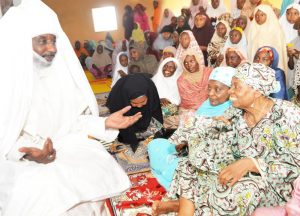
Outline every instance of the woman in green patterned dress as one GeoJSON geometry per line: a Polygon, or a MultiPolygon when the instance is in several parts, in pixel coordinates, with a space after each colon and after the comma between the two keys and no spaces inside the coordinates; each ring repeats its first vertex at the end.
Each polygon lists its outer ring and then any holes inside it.
{"type": "Polygon", "coordinates": [[[269,94],[276,91],[278,86],[275,77],[275,73],[272,69],[261,64],[254,64],[245,63],[238,69],[236,74],[233,78],[230,93],[234,108],[230,109],[225,113],[223,121],[228,123],[226,128],[222,122],[215,122],[217,132],[210,135],[210,131],[203,140],[203,132],[196,127],[203,122],[189,122],[190,129],[183,130],[178,138],[186,140],[190,145],[189,159],[179,161],[168,196],[170,198],[180,198],[179,216],[200,215],[250,215],[258,207],[280,205],[286,202],[291,197],[292,183],[298,176],[300,172],[300,109],[290,102],[269,98],[269,94]],[[208,152],[212,145],[218,145],[213,147],[221,152],[208,152]],[[230,157],[228,149],[230,147],[234,162],[230,157]]]}

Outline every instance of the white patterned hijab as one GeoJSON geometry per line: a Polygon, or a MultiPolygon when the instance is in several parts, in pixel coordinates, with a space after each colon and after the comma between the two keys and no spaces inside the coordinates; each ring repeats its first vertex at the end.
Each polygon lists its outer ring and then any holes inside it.
{"type": "Polygon", "coordinates": [[[263,64],[254,63],[250,63],[246,62],[239,67],[238,66],[236,74],[234,76],[240,80],[247,85],[251,87],[255,90],[266,96],[268,96],[272,93],[278,92],[279,84],[276,80],[275,73],[275,71],[269,67],[268,67],[263,64]]]}

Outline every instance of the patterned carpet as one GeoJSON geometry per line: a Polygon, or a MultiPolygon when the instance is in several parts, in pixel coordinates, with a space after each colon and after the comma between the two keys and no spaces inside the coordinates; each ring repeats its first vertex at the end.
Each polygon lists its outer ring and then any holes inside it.
{"type": "Polygon", "coordinates": [[[119,196],[109,199],[106,203],[110,210],[111,216],[135,216],[141,214],[146,214],[151,215],[151,206],[153,201],[160,200],[164,196],[166,192],[163,187],[159,185],[157,181],[150,172],[145,172],[147,173],[142,173],[130,175],[129,176],[132,185],[131,189],[119,196]]]}
{"type": "Polygon", "coordinates": [[[141,142],[139,146],[136,151],[137,152],[133,152],[131,148],[128,146],[118,142],[119,141],[115,141],[113,145],[117,146],[118,148],[117,153],[113,153],[111,150],[113,146],[111,146],[108,150],[121,166],[125,171],[128,174],[133,174],[137,173],[150,171],[150,166],[148,158],[147,147],[148,146],[141,142]]]}

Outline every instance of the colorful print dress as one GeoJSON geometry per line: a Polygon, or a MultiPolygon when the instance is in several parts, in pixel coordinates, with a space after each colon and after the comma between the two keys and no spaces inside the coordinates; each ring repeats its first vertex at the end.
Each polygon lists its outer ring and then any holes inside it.
{"type": "Polygon", "coordinates": [[[243,111],[233,108],[228,109],[225,113],[225,117],[231,120],[231,126],[227,126],[222,123],[215,121],[211,123],[210,127],[203,126],[203,121],[196,118],[187,123],[186,127],[172,136],[172,139],[184,140],[189,143],[189,158],[182,158],[177,166],[170,189],[167,195],[170,198],[176,199],[180,196],[193,201],[196,209],[195,215],[250,215],[257,207],[268,206],[281,205],[291,198],[291,194],[293,181],[297,178],[300,172],[300,109],[290,102],[273,99],[275,103],[270,112],[253,128],[248,127],[243,118],[243,111]],[[220,170],[235,161],[246,157],[252,157],[255,161],[261,174],[249,173],[241,179],[234,185],[230,187],[220,185],[217,178],[220,170]]]}

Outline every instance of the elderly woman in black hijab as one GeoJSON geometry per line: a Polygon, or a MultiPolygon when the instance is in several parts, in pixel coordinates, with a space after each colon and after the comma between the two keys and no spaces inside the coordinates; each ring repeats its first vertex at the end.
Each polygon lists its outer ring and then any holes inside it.
{"type": "Polygon", "coordinates": [[[137,122],[130,127],[126,129],[121,129],[118,138],[120,142],[130,145],[133,151],[137,151],[136,150],[140,141],[149,137],[162,129],[163,120],[159,96],[155,85],[152,80],[148,78],[142,74],[132,74],[119,79],[112,89],[109,95],[107,102],[107,106],[112,113],[126,106],[130,105],[133,107],[124,115],[130,116],[136,113],[141,112],[142,116],[137,122]]]}

